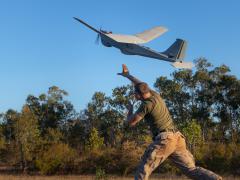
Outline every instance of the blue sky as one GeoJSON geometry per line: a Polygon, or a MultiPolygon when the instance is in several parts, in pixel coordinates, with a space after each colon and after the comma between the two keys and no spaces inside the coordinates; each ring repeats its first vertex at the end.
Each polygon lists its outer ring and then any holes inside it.
{"type": "Polygon", "coordinates": [[[67,99],[71,101],[77,111],[84,108],[91,98],[94,92],[101,91],[110,96],[113,88],[129,83],[126,79],[121,78],[115,74],[121,71],[121,64],[126,63],[132,73],[152,86],[158,76],[169,76],[175,70],[169,63],[142,57],[122,55],[117,49],[104,47],[94,43],[96,34],[71,18],[74,16],[79,17],[95,27],[104,29],[123,34],[134,34],[159,25],[166,26],[170,30],[159,38],[145,45],[162,52],[177,38],[182,38],[188,40],[188,46],[186,60],[191,61],[200,57],[206,57],[215,67],[224,64],[229,66],[233,74],[240,78],[240,54],[240,22],[240,1],[236,0],[225,1],[213,0],[209,1],[171,0],[122,0],[116,1],[104,0],[98,1],[89,0],[85,1],[75,0],[66,1],[62,0],[44,0],[38,1],[28,0],[18,1],[0,0],[0,80],[1,84],[0,91],[0,113],[10,108],[20,110],[25,101],[26,97],[30,94],[37,96],[41,93],[45,93],[51,85],[55,85],[67,91],[69,95],[67,99]]]}

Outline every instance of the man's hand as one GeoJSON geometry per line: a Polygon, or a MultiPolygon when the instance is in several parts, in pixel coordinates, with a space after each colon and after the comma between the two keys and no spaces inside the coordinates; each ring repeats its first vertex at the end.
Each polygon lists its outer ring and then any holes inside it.
{"type": "Polygon", "coordinates": [[[131,75],[130,74],[126,65],[124,63],[122,66],[122,73],[119,73],[117,74],[127,78],[135,85],[142,82],[143,81],[138,80],[138,79],[131,75]]]}
{"type": "Polygon", "coordinates": [[[127,66],[124,64],[122,64],[122,73],[119,73],[117,74],[125,77],[129,75],[129,72],[127,66]]]}

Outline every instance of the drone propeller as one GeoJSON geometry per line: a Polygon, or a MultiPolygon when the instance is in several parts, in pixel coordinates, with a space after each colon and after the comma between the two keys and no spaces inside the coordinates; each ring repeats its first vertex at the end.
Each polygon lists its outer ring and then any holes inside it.
{"type": "Polygon", "coordinates": [[[100,38],[100,34],[98,32],[96,39],[95,40],[95,44],[97,44],[98,46],[100,38]]]}
{"type": "MultiPolygon", "coordinates": [[[[98,33],[96,39],[95,40],[95,44],[99,45],[100,37],[100,33],[98,33]]],[[[102,32],[102,27],[100,27],[99,32],[102,32]]]]}
{"type": "Polygon", "coordinates": [[[107,32],[109,31],[102,30],[102,27],[100,27],[99,32],[97,35],[96,39],[95,40],[95,44],[97,44],[98,45],[101,38],[100,33],[106,34],[113,33],[111,31],[107,32]]]}

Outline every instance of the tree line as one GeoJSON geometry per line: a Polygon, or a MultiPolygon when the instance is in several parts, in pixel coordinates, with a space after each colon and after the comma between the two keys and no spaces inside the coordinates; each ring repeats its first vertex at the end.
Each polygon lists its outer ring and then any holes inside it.
{"type": "MultiPolygon", "coordinates": [[[[149,130],[143,119],[136,127],[130,127],[125,124],[128,101],[131,101],[136,109],[140,105],[134,98],[132,85],[113,88],[111,97],[102,92],[95,92],[84,110],[76,111],[72,103],[66,100],[67,92],[56,86],[51,86],[47,92],[37,96],[29,95],[20,112],[10,109],[0,114],[0,166],[8,166],[15,170],[19,170],[23,172],[32,172],[45,174],[82,173],[93,173],[100,172],[125,175],[129,173],[133,173],[147,145],[152,142],[149,130]]],[[[215,68],[204,58],[195,59],[196,70],[178,70],[173,72],[170,78],[162,76],[157,78],[154,84],[154,88],[163,97],[178,128],[185,135],[189,148],[195,156],[197,164],[223,174],[240,174],[240,80],[235,76],[230,74],[230,69],[225,64],[215,68]]],[[[156,170],[161,173],[171,172],[180,173],[177,169],[169,165],[168,160],[156,170]]]]}

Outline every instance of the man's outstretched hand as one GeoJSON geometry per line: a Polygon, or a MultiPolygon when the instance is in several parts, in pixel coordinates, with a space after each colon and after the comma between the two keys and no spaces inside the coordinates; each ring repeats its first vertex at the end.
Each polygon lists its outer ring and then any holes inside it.
{"type": "Polygon", "coordinates": [[[129,72],[127,66],[124,64],[122,64],[122,73],[119,73],[117,74],[125,77],[129,75],[129,72]]]}

